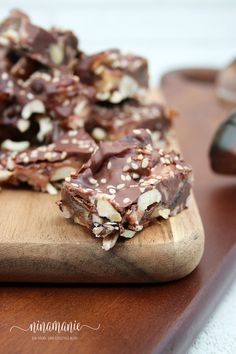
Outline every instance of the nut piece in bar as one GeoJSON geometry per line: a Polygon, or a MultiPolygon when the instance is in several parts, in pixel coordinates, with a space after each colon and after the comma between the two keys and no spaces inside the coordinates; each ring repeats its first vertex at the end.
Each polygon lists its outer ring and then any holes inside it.
{"type": "Polygon", "coordinates": [[[38,128],[38,124],[34,120],[30,121],[23,120],[21,116],[21,108],[19,104],[18,99],[20,88],[16,83],[14,79],[10,74],[5,71],[0,71],[0,109],[1,113],[0,122],[0,143],[3,143],[5,140],[22,141],[32,140],[36,135],[38,128]]]}
{"type": "Polygon", "coordinates": [[[108,250],[114,246],[119,236],[130,238],[160,217],[165,219],[182,211],[188,204],[192,182],[192,168],[181,159],[179,155],[173,152],[168,153],[154,148],[149,130],[140,129],[119,141],[113,142],[101,142],[98,149],[87,163],[83,165],[79,172],[66,178],[61,191],[61,200],[58,205],[66,218],[72,218],[75,222],[85,226],[97,237],[102,238],[104,250],[108,250]]]}
{"type": "MultiPolygon", "coordinates": [[[[94,101],[95,92],[93,88],[85,86],[79,82],[79,78],[77,76],[68,74],[60,73],[52,75],[38,72],[32,75],[28,80],[23,83],[23,86],[26,93],[22,95],[22,98],[26,103],[31,105],[31,100],[40,100],[53,119],[60,120],[65,120],[70,119],[70,115],[74,117],[74,123],[76,128],[84,126],[83,120],[87,117],[90,104],[94,101]]],[[[24,109],[28,111],[26,107],[24,109]]]]}
{"type": "Polygon", "coordinates": [[[58,183],[64,180],[67,175],[81,167],[81,166],[91,155],[97,147],[95,143],[83,129],[76,131],[71,130],[65,133],[54,143],[49,145],[27,150],[19,153],[15,152],[2,152],[0,156],[0,182],[15,185],[27,184],[35,189],[35,190],[46,191],[51,194],[56,194],[57,192],[58,183]]]}
{"type": "Polygon", "coordinates": [[[14,80],[6,71],[0,73],[2,79],[0,85],[0,106],[1,110],[0,125],[0,142],[4,144],[6,139],[10,139],[14,141],[28,141],[31,145],[40,144],[48,144],[54,140],[55,126],[57,125],[62,129],[66,130],[71,129],[77,129],[83,127],[84,121],[88,118],[95,91],[91,87],[87,87],[79,82],[78,76],[61,73],[54,75],[42,72],[34,73],[27,81],[19,80],[14,80]],[[72,119],[73,124],[69,124],[72,119]]]}
{"type": "Polygon", "coordinates": [[[96,141],[107,140],[116,140],[121,138],[130,133],[134,129],[144,128],[153,131],[157,135],[158,133],[158,140],[165,140],[166,133],[172,124],[172,117],[174,116],[174,112],[162,105],[157,103],[147,104],[141,104],[140,102],[131,99],[123,102],[118,105],[114,105],[109,103],[103,104],[97,104],[92,106],[90,114],[90,117],[85,124],[85,128],[92,136],[96,141]]]}
{"type": "Polygon", "coordinates": [[[25,14],[19,11],[12,11],[9,17],[2,22],[0,26],[0,45],[6,48],[20,58],[25,57],[35,61],[43,65],[54,68],[61,67],[69,67],[76,57],[78,53],[78,42],[76,36],[70,31],[63,31],[55,29],[49,30],[49,31],[42,28],[31,23],[29,17],[25,14]]]}
{"type": "Polygon", "coordinates": [[[113,49],[89,56],[83,55],[79,60],[75,72],[80,78],[83,83],[94,86],[96,90],[96,97],[98,101],[108,101],[112,103],[118,103],[128,98],[141,97],[148,85],[148,71],[146,59],[132,54],[122,54],[119,50],[113,49]]]}

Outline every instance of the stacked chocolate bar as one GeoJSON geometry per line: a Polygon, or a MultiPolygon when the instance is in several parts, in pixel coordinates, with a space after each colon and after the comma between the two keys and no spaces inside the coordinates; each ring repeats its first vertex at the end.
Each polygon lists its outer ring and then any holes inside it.
{"type": "Polygon", "coordinates": [[[62,199],[59,205],[65,217],[72,217],[74,221],[86,226],[98,237],[103,238],[103,248],[108,249],[114,245],[119,235],[129,238],[160,216],[166,218],[179,212],[185,208],[190,191],[192,176],[190,167],[175,152],[166,152],[156,147],[166,146],[174,112],[162,104],[147,101],[148,77],[148,65],[144,58],[131,54],[123,54],[117,48],[90,55],[83,52],[79,47],[78,40],[74,33],[54,28],[47,30],[33,24],[27,15],[19,11],[12,11],[9,17],[0,24],[0,150],[0,180],[1,184],[26,185],[38,190],[55,194],[62,181],[66,180],[62,189],[62,199]]]}
{"type": "Polygon", "coordinates": [[[47,192],[51,194],[56,194],[58,189],[56,189],[58,181],[63,181],[68,174],[74,172],[80,168],[89,158],[96,149],[97,145],[83,129],[78,130],[70,130],[62,135],[53,143],[32,148],[29,148],[24,151],[19,152],[13,151],[2,151],[0,154],[0,182],[10,184],[17,186],[23,184],[33,187],[33,189],[47,192]]]}
{"type": "Polygon", "coordinates": [[[62,189],[62,200],[58,203],[61,210],[66,218],[71,218],[76,222],[89,228],[96,237],[100,237],[103,242],[103,247],[106,251],[114,246],[119,236],[130,238],[160,217],[167,219],[171,215],[175,215],[184,209],[187,205],[192,183],[192,168],[183,161],[177,153],[154,149],[152,139],[149,130],[140,129],[120,140],[115,142],[103,142],[87,163],[77,173],[73,173],[67,177],[62,189]]]}

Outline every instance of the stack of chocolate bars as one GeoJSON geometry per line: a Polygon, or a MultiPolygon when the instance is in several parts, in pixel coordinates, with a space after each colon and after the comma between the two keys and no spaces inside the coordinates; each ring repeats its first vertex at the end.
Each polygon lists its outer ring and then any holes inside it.
{"type": "Polygon", "coordinates": [[[62,183],[62,200],[58,203],[65,217],[89,228],[96,237],[101,237],[103,241],[103,248],[107,250],[114,246],[119,235],[129,238],[159,217],[166,218],[179,212],[186,207],[192,181],[192,169],[180,157],[178,153],[165,151],[159,147],[166,147],[174,112],[162,104],[148,101],[148,65],[144,58],[131,54],[123,54],[118,50],[113,49],[90,55],[83,52],[74,33],[54,28],[47,30],[33,24],[27,15],[18,11],[12,11],[9,17],[0,24],[0,146],[0,184],[31,187],[36,190],[56,194],[62,183]]]}

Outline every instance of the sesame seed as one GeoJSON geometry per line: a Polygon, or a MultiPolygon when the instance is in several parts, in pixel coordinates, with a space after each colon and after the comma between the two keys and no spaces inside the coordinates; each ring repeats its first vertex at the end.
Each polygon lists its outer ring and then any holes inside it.
{"type": "Polygon", "coordinates": [[[127,175],[126,178],[127,181],[131,181],[131,176],[129,175],[127,175]]]}
{"type": "Polygon", "coordinates": [[[35,96],[31,93],[29,93],[31,92],[27,93],[27,98],[30,100],[34,99],[35,96]]]}
{"type": "Polygon", "coordinates": [[[77,135],[77,131],[76,130],[72,130],[68,132],[68,134],[71,138],[72,137],[77,135]]]}
{"type": "Polygon", "coordinates": [[[44,152],[48,149],[47,148],[46,146],[41,146],[37,148],[39,149],[37,150],[44,152]]]}
{"type": "Polygon", "coordinates": [[[97,184],[97,180],[93,178],[90,178],[88,179],[91,184],[97,184]]]}
{"type": "Polygon", "coordinates": [[[148,167],[149,162],[148,158],[144,158],[141,165],[142,167],[143,168],[144,168],[148,167]]]}
{"type": "Polygon", "coordinates": [[[77,187],[79,186],[75,183],[71,183],[72,186],[77,187]]]}
{"type": "Polygon", "coordinates": [[[149,179],[143,182],[145,183],[142,184],[146,185],[156,184],[154,183],[156,183],[156,179],[152,178],[149,179]]]}
{"type": "Polygon", "coordinates": [[[118,184],[117,187],[118,190],[123,188],[124,186],[125,188],[125,184],[118,184]]]}
{"type": "Polygon", "coordinates": [[[44,158],[50,161],[53,157],[51,152],[46,152],[44,156],[44,158]]]}
{"type": "Polygon", "coordinates": [[[177,164],[176,163],[176,168],[179,170],[183,170],[183,167],[181,165],[177,164]]]}
{"type": "Polygon", "coordinates": [[[22,158],[25,156],[27,156],[26,152],[24,152],[20,154],[19,157],[22,158]]]}
{"type": "Polygon", "coordinates": [[[127,165],[125,165],[122,170],[123,172],[127,172],[129,170],[129,166],[127,165]]]}
{"type": "Polygon", "coordinates": [[[132,201],[128,198],[124,198],[123,201],[125,204],[130,202],[132,201]]]}
{"type": "MultiPolygon", "coordinates": [[[[45,151],[48,148],[49,150],[53,150],[55,148],[55,144],[53,143],[47,146],[47,148],[45,147],[45,151]]],[[[41,147],[37,149],[40,149],[41,147]]],[[[43,148],[43,147],[42,148],[43,148]]]]}
{"type": "Polygon", "coordinates": [[[68,106],[70,104],[70,100],[66,99],[63,103],[62,105],[64,106],[68,106]]]}
{"type": "Polygon", "coordinates": [[[125,175],[121,175],[121,180],[124,181],[126,180],[126,176],[125,175]]]}
{"type": "Polygon", "coordinates": [[[57,152],[52,152],[51,155],[53,159],[56,158],[57,158],[57,152]]]}
{"type": "Polygon", "coordinates": [[[151,144],[148,144],[146,147],[147,150],[152,151],[153,151],[153,146],[152,148],[151,144]]]}
{"type": "Polygon", "coordinates": [[[7,72],[3,72],[1,76],[2,80],[7,80],[9,76],[7,72]]]}
{"type": "Polygon", "coordinates": [[[109,193],[112,194],[116,194],[116,190],[111,188],[110,190],[109,188],[109,193]]]}
{"type": "Polygon", "coordinates": [[[137,129],[135,129],[133,130],[134,134],[139,135],[141,134],[141,131],[137,129]]]}
{"type": "Polygon", "coordinates": [[[105,184],[107,182],[106,178],[102,178],[101,181],[101,183],[105,184]]]}
{"type": "Polygon", "coordinates": [[[24,164],[25,163],[28,163],[29,161],[29,157],[27,156],[26,155],[23,159],[24,164]]]}
{"type": "Polygon", "coordinates": [[[165,158],[161,157],[160,160],[160,162],[164,164],[165,162],[165,158]]]}
{"type": "Polygon", "coordinates": [[[139,179],[140,175],[136,173],[133,173],[132,175],[133,179],[139,179]]]}
{"type": "Polygon", "coordinates": [[[67,155],[67,154],[64,150],[61,155],[61,159],[65,159],[67,155]]]}
{"type": "Polygon", "coordinates": [[[132,163],[131,164],[132,168],[135,170],[136,170],[140,167],[135,163],[134,162],[132,163]]]}
{"type": "Polygon", "coordinates": [[[141,154],[140,153],[137,157],[138,160],[142,160],[144,156],[141,154]]]}
{"type": "Polygon", "coordinates": [[[132,159],[131,157],[128,157],[126,161],[128,162],[126,163],[131,163],[132,159]]]}
{"type": "Polygon", "coordinates": [[[107,169],[110,170],[112,165],[111,164],[110,160],[107,165],[107,169]]]}
{"type": "Polygon", "coordinates": [[[31,155],[32,158],[37,158],[38,156],[38,151],[37,150],[33,150],[30,155],[31,155]]]}

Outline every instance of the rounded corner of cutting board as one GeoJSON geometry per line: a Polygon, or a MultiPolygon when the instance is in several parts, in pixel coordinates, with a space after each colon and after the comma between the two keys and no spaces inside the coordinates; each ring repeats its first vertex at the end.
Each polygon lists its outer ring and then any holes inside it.
{"type": "Polygon", "coordinates": [[[133,239],[129,240],[125,246],[118,244],[112,253],[118,255],[122,260],[125,259],[132,265],[133,269],[138,269],[143,271],[143,276],[139,274],[139,282],[164,282],[172,280],[176,280],[184,277],[191,273],[200,263],[204,250],[205,237],[202,223],[194,198],[192,205],[181,213],[164,221],[159,224],[155,224],[146,229],[133,239]]]}
{"type": "Polygon", "coordinates": [[[167,281],[180,279],[190,274],[196,269],[200,262],[204,253],[205,237],[204,231],[202,225],[196,225],[196,227],[191,230],[186,228],[183,232],[181,239],[180,240],[178,235],[177,237],[174,236],[173,244],[172,263],[172,270],[167,271],[169,272],[164,271],[161,278],[157,281],[167,281]]]}

